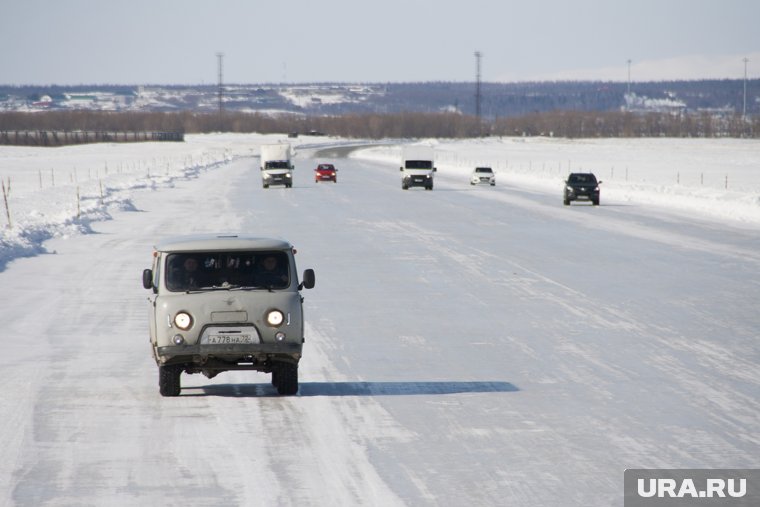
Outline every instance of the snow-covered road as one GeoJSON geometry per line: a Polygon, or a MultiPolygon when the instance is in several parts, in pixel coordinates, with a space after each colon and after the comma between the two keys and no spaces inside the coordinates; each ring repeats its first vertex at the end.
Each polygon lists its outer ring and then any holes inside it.
{"type": "Polygon", "coordinates": [[[298,159],[294,189],[261,189],[255,158],[240,158],[166,187],[134,193],[134,210],[115,213],[112,220],[92,224],[95,233],[47,241],[47,254],[11,261],[0,275],[2,336],[0,416],[0,505],[483,505],[622,505],[623,471],[627,468],[760,468],[760,311],[760,234],[754,225],[739,226],[603,198],[601,206],[561,205],[561,196],[499,182],[496,187],[471,187],[458,176],[438,172],[435,191],[401,190],[397,165],[351,158],[337,160],[340,182],[314,184],[310,170],[316,163],[305,149],[298,159]],[[307,329],[298,396],[278,398],[266,374],[230,371],[212,379],[184,375],[180,398],[161,398],[147,338],[147,294],[140,285],[140,271],[150,265],[151,246],[160,238],[183,232],[238,231],[282,237],[296,245],[299,269],[315,268],[317,288],[304,292],[307,329]]]}

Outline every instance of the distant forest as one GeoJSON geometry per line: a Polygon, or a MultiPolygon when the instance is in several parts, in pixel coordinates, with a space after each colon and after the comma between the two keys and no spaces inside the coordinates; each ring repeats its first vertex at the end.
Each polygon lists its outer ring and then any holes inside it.
{"type": "Polygon", "coordinates": [[[383,139],[388,138],[460,138],[486,136],[553,136],[571,138],[612,137],[737,137],[760,138],[760,117],[756,116],[745,119],[740,115],[685,114],[613,112],[558,111],[492,120],[479,120],[476,116],[453,113],[425,113],[353,114],[330,116],[305,116],[293,114],[268,115],[257,113],[225,113],[221,114],[184,112],[176,113],[104,112],[96,111],[67,111],[34,113],[12,112],[0,113],[0,132],[30,130],[142,132],[148,131],[194,133],[227,132],[250,133],[287,133],[293,135],[319,134],[353,138],[383,139]]]}

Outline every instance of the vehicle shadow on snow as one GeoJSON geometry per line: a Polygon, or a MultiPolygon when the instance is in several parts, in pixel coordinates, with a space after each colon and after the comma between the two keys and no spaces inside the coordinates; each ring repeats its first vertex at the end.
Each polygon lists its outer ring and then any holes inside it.
{"type": "MultiPolygon", "coordinates": [[[[330,397],[351,396],[399,396],[455,394],[466,393],[484,393],[515,392],[519,390],[516,386],[508,382],[498,381],[479,381],[467,382],[445,381],[434,382],[428,381],[419,382],[300,382],[298,396],[309,397],[326,396],[330,397]]],[[[269,384],[218,384],[195,387],[183,387],[183,396],[257,397],[279,397],[274,387],[269,384]],[[187,391],[200,391],[190,393],[187,391]]]]}

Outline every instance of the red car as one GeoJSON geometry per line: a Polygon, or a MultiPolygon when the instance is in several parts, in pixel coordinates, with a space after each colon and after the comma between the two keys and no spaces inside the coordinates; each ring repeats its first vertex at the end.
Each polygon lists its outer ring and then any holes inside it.
{"type": "Polygon", "coordinates": [[[337,184],[337,170],[333,164],[319,164],[315,170],[315,182],[324,181],[332,181],[337,184]]]}

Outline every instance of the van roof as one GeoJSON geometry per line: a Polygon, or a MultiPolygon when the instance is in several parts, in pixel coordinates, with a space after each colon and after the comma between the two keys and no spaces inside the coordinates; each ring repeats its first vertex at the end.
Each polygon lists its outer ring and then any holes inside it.
{"type": "Polygon", "coordinates": [[[261,249],[284,250],[291,249],[292,245],[288,242],[280,239],[256,237],[252,235],[230,233],[232,234],[201,234],[178,236],[165,239],[154,246],[155,250],[162,252],[178,252],[220,250],[226,251],[241,250],[257,250],[261,249]]]}

